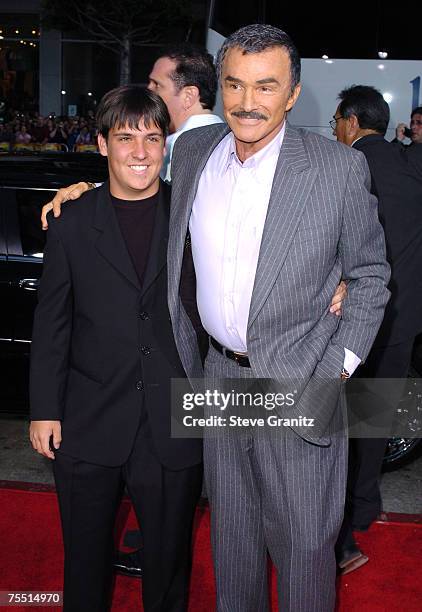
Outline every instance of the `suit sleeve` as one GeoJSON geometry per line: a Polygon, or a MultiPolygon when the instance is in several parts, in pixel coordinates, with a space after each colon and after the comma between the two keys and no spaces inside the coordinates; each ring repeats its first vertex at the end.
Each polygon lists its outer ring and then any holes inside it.
{"type": "Polygon", "coordinates": [[[366,359],[382,321],[385,307],[390,295],[387,286],[390,276],[390,268],[386,258],[384,232],[378,218],[377,199],[369,192],[371,181],[368,166],[363,154],[358,154],[353,158],[347,180],[344,195],[343,222],[339,245],[339,250],[343,277],[348,283],[348,293],[344,306],[342,319],[333,340],[337,345],[350,350],[362,360],[366,359]]]}
{"type": "Polygon", "coordinates": [[[43,273],[38,294],[38,305],[35,311],[31,352],[30,381],[30,412],[32,420],[61,420],[63,416],[64,400],[67,378],[72,321],[73,304],[71,276],[68,260],[53,219],[49,219],[49,227],[44,255],[43,273]]]}

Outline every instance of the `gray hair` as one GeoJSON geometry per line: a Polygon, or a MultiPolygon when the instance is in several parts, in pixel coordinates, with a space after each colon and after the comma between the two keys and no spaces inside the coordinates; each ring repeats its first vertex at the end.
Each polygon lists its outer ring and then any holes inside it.
{"type": "Polygon", "coordinates": [[[300,81],[301,66],[299,53],[297,49],[289,35],[279,28],[265,24],[253,24],[241,28],[230,35],[224,42],[217,55],[216,64],[218,78],[221,80],[222,66],[228,50],[234,48],[240,48],[244,54],[261,52],[271,48],[278,47],[284,48],[288,53],[290,60],[291,86],[291,94],[300,81]]]}

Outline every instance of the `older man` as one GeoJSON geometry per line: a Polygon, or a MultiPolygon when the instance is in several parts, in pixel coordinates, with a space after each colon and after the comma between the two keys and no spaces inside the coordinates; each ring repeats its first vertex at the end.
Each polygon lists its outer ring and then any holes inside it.
{"type": "Polygon", "coordinates": [[[315,428],[287,429],[282,436],[270,436],[258,427],[204,438],[205,477],[211,507],[213,548],[217,587],[217,609],[221,612],[252,612],[268,610],[267,575],[267,550],[277,568],[280,610],[293,612],[328,611],[335,607],[335,543],[343,515],[346,476],[347,436],[341,428],[340,392],[329,393],[325,402],[311,391],[316,380],[346,378],[367,355],[380,325],[389,293],[386,287],[389,275],[382,229],[377,218],[376,199],[369,194],[370,177],[363,154],[287,124],[286,115],[296,102],[300,91],[300,57],[288,34],[269,25],[251,25],[231,34],[220,50],[217,63],[227,126],[213,126],[181,135],[174,149],[169,251],[169,306],[179,353],[188,376],[194,376],[199,362],[194,331],[180,301],[178,290],[186,233],[190,233],[197,283],[198,309],[211,344],[204,370],[209,378],[301,380],[303,394],[291,414],[314,418],[315,428]],[[348,280],[348,297],[343,318],[339,321],[328,311],[326,296],[332,294],[341,277],[348,280]]]}

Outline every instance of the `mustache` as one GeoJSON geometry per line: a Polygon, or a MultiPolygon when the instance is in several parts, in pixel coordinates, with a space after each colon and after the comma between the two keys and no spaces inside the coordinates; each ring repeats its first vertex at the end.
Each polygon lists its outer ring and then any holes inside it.
{"type": "Polygon", "coordinates": [[[261,119],[267,121],[268,117],[256,111],[249,111],[251,112],[243,111],[237,111],[230,113],[234,116],[243,119],[261,119]]]}

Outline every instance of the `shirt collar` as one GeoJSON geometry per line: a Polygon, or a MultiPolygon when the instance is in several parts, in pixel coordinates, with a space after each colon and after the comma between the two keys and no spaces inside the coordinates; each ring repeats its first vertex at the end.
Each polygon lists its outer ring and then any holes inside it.
{"type": "Polygon", "coordinates": [[[360,136],[354,140],[351,144],[350,146],[353,147],[355,143],[359,141],[362,137],[363,139],[363,136],[360,136]]]}
{"type": "Polygon", "coordinates": [[[235,139],[232,131],[229,135],[227,158],[224,168],[224,172],[226,172],[235,164],[243,168],[255,168],[266,161],[274,158],[275,155],[278,158],[284,138],[286,127],[286,122],[284,121],[282,128],[270,142],[264,147],[245,161],[242,163],[237,156],[235,139]]]}

